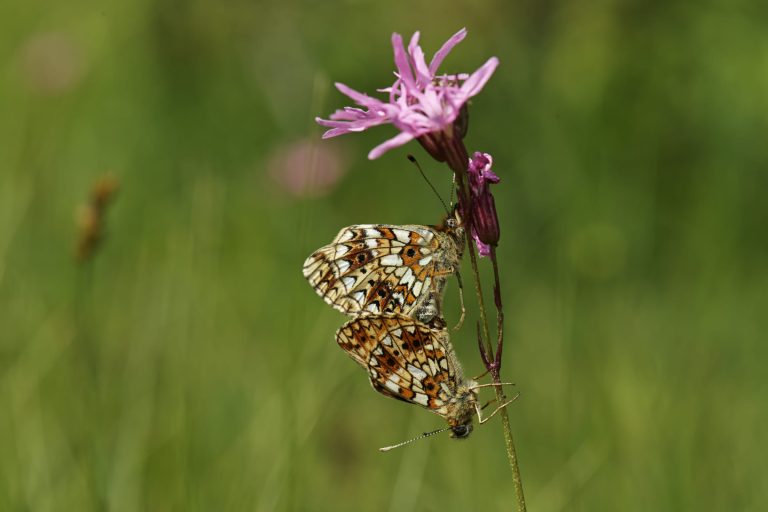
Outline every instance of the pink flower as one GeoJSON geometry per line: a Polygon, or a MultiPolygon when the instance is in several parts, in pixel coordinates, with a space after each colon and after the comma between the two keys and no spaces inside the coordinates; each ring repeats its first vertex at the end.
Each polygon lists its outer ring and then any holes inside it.
{"type": "Polygon", "coordinates": [[[296,198],[306,198],[319,197],[329,194],[335,187],[346,171],[347,167],[344,156],[337,145],[331,144],[321,144],[307,138],[296,141],[290,144],[278,146],[273,151],[268,160],[267,167],[268,172],[281,189],[296,198]]]}
{"type": "Polygon", "coordinates": [[[493,161],[492,156],[486,153],[475,152],[469,163],[468,174],[470,194],[471,216],[471,232],[481,256],[490,256],[490,248],[497,245],[500,235],[500,231],[494,198],[489,189],[489,185],[499,183],[500,179],[491,169],[493,161]]]}
{"type": "Polygon", "coordinates": [[[466,102],[480,92],[492,75],[498,65],[498,58],[492,57],[473,74],[437,75],[437,69],[448,54],[466,35],[466,29],[462,29],[451,37],[438,51],[427,66],[423,50],[419,45],[419,32],[415,33],[411,39],[406,52],[401,35],[395,33],[392,37],[397,77],[393,85],[379,92],[389,92],[388,102],[380,100],[354,90],[341,83],[336,84],[337,88],[363,108],[346,107],[333,113],[328,120],[316,118],[318,123],[331,129],[324,133],[323,138],[328,138],[352,132],[359,132],[381,124],[393,124],[401,133],[374,148],[368,155],[369,159],[375,159],[390,149],[400,146],[413,139],[418,139],[431,154],[440,161],[445,161],[446,157],[440,144],[443,136],[450,140],[457,136],[463,138],[466,128],[466,102]]]}

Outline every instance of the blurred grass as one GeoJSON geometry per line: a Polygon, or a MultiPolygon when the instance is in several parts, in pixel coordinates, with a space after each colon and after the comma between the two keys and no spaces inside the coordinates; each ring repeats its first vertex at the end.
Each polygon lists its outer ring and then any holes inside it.
{"type": "MultiPolygon", "coordinates": [[[[348,223],[433,223],[442,209],[403,156],[414,151],[443,190],[449,179],[415,145],[368,163],[366,151],[392,133],[386,127],[334,145],[350,162],[349,174],[327,196],[311,199],[294,198],[266,172],[276,147],[321,134],[311,119],[345,103],[329,85],[337,80],[369,93],[391,80],[390,32],[421,30],[428,53],[462,25],[471,33],[445,65],[469,71],[494,54],[503,65],[472,107],[468,146],[493,153],[503,183],[495,190],[503,228],[501,252],[509,335],[504,372],[523,393],[511,411],[530,510],[764,510],[768,504],[766,473],[768,282],[768,172],[768,8],[759,2],[454,2],[435,10],[428,2],[410,2],[405,10],[368,2],[264,3],[160,0],[137,2],[3,3],[0,7],[0,344],[0,510],[509,510],[513,490],[496,422],[478,429],[466,443],[437,437],[384,456],[375,449],[440,425],[439,418],[372,393],[363,373],[334,345],[333,332],[345,319],[318,300],[300,276],[302,259],[348,223]],[[74,265],[75,213],[94,182],[109,170],[121,179],[121,193],[108,215],[106,242],[92,263],[74,265]]],[[[453,336],[469,375],[480,371],[471,328],[453,336]]],[[[448,291],[448,317],[457,315],[454,285],[448,291]]]]}

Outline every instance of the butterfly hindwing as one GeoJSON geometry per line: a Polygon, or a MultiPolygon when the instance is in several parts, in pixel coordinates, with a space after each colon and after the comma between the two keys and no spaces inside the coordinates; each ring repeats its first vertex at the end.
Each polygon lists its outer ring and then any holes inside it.
{"type": "Polygon", "coordinates": [[[457,364],[445,329],[431,327],[412,318],[397,314],[364,315],[348,322],[337,333],[337,342],[355,361],[368,371],[373,388],[387,396],[423,406],[443,416],[447,415],[447,405],[463,378],[457,364]]]}

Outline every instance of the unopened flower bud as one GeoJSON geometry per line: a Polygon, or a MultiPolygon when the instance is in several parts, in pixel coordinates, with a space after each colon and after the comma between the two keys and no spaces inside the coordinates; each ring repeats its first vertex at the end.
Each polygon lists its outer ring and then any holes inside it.
{"type": "Polygon", "coordinates": [[[493,196],[488,185],[497,183],[501,180],[492,170],[492,156],[486,153],[475,152],[469,163],[468,173],[470,194],[471,214],[471,231],[481,256],[486,256],[490,254],[490,246],[497,246],[500,236],[500,231],[497,213],[493,196]]]}
{"type": "Polygon", "coordinates": [[[487,193],[475,198],[472,207],[472,219],[474,232],[479,240],[485,244],[495,246],[499,243],[500,231],[494,198],[488,190],[487,193]]]}

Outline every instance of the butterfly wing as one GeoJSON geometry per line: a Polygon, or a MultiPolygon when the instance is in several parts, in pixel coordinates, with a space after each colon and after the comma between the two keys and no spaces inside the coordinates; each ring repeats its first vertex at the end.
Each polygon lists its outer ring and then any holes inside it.
{"type": "Polygon", "coordinates": [[[434,329],[412,318],[400,314],[364,315],[348,322],[337,331],[337,343],[359,364],[368,371],[373,388],[387,396],[422,406],[445,417],[448,413],[448,405],[456,391],[460,375],[446,329],[434,329]]]}
{"type": "Polygon", "coordinates": [[[402,313],[409,316],[430,292],[437,268],[435,257],[440,248],[438,233],[433,227],[414,225],[403,226],[370,224],[350,226],[341,230],[332,243],[317,250],[304,263],[303,273],[316,292],[331,306],[349,315],[358,315],[364,312],[379,313],[402,313]]]}

